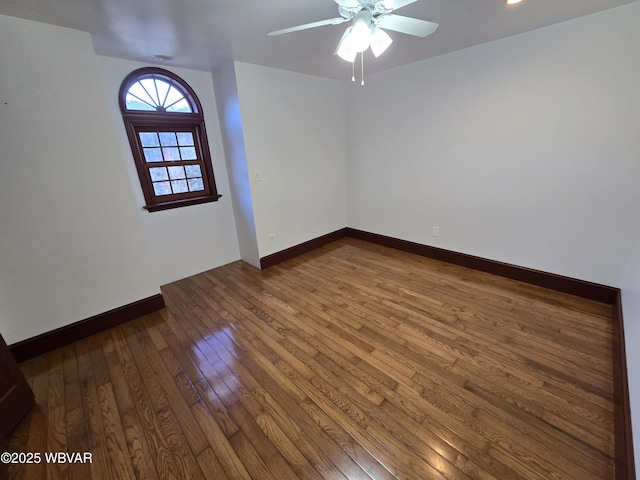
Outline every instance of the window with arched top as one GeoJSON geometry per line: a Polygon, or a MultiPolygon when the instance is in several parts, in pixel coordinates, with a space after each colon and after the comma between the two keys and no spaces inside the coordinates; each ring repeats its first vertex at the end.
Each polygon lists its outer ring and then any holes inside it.
{"type": "Polygon", "coordinates": [[[202,109],[196,94],[186,82],[176,75],[164,69],[149,67],[134,71],[125,78],[121,86],[119,96],[120,107],[146,203],[145,208],[150,211],[156,211],[183,206],[216,201],[222,196],[217,193],[202,109]]]}

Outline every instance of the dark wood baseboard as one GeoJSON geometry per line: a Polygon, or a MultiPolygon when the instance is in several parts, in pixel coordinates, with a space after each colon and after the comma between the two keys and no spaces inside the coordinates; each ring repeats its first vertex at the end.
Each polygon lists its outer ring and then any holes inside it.
{"type": "Polygon", "coordinates": [[[16,360],[21,362],[82,339],[149,313],[159,310],[165,307],[164,299],[161,293],[89,318],[71,324],[13,344],[9,348],[16,360]]]}
{"type": "Polygon", "coordinates": [[[613,367],[614,389],[614,428],[615,450],[615,480],[636,480],[631,415],[628,382],[626,353],[621,293],[619,289],[613,303],[613,367]]]}
{"type": "Polygon", "coordinates": [[[415,254],[493,274],[558,291],[571,294],[596,301],[613,305],[619,292],[617,288],[528,268],[475,256],[373,233],[351,228],[344,228],[261,258],[260,263],[262,270],[323,246],[346,236],[415,254]]]}
{"type": "Polygon", "coordinates": [[[346,236],[347,236],[347,227],[339,230],[329,233],[305,242],[267,256],[261,258],[260,263],[261,269],[265,269],[323,246],[346,236]]]}
{"type": "Polygon", "coordinates": [[[430,246],[355,229],[347,228],[347,236],[358,239],[431,258],[508,278],[597,301],[604,303],[613,304],[616,294],[619,290],[613,287],[594,283],[523,267],[430,246]]]}

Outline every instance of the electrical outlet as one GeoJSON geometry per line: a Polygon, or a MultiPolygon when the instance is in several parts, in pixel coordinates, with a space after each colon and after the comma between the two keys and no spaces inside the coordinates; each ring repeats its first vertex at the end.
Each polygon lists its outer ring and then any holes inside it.
{"type": "Polygon", "coordinates": [[[271,233],[268,237],[271,244],[275,243],[275,234],[271,233]]]}
{"type": "Polygon", "coordinates": [[[433,226],[432,229],[432,236],[434,237],[438,237],[440,234],[440,227],[436,226],[433,226]]]}

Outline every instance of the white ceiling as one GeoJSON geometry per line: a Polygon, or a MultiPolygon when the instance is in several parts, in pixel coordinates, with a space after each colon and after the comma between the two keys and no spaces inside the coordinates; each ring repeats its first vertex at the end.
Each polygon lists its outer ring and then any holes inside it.
{"type": "MultiPolygon", "coordinates": [[[[153,55],[160,54],[174,56],[173,65],[209,71],[224,61],[234,60],[338,79],[351,79],[351,65],[332,54],[347,24],[321,27],[274,37],[265,35],[270,31],[305,23],[337,17],[337,4],[331,0],[0,0],[0,14],[30,19],[90,32],[98,54],[155,63],[153,55]]],[[[503,0],[420,0],[401,9],[395,13],[440,23],[440,28],[432,35],[422,39],[389,31],[394,41],[385,54],[376,59],[369,53],[364,60],[367,74],[401,65],[629,3],[637,0],[525,0],[521,5],[508,7],[503,0]]]]}

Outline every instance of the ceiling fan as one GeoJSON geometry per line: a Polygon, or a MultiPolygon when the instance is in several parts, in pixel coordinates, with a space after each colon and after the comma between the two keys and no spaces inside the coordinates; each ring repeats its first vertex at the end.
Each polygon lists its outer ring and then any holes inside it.
{"type": "Polygon", "coordinates": [[[354,62],[357,54],[365,51],[370,47],[376,58],[387,49],[392,42],[391,38],[383,29],[391,30],[414,36],[425,37],[433,33],[438,27],[437,23],[394,14],[392,12],[419,0],[334,0],[338,5],[339,17],[305,24],[274,31],[267,33],[272,36],[284,34],[327,25],[335,25],[351,21],[352,25],[345,31],[334,53],[350,62],[354,62]]]}

